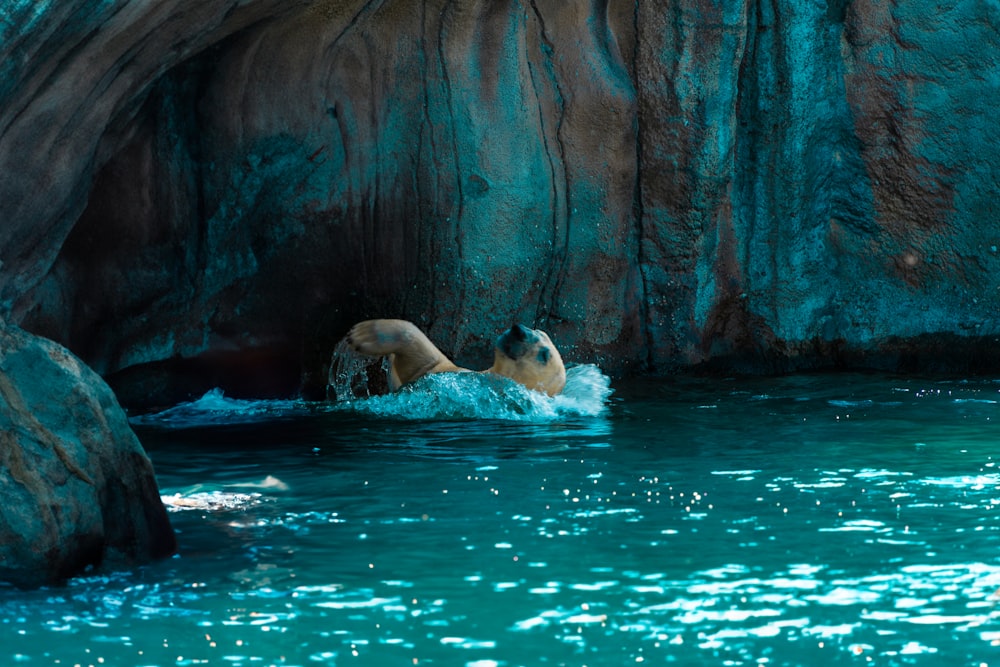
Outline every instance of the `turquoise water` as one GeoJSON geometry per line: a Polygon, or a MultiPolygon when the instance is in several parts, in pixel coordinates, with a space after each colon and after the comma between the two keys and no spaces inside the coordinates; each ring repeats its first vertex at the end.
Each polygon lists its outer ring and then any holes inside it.
{"type": "Polygon", "coordinates": [[[93,573],[63,587],[31,592],[0,589],[0,664],[69,665],[454,665],[475,667],[551,665],[1000,665],[1000,472],[996,465],[1000,427],[1000,382],[843,375],[743,380],[673,379],[616,384],[610,398],[597,368],[581,366],[570,379],[570,396],[556,401],[507,393],[509,388],[475,379],[469,384],[426,384],[405,395],[332,404],[232,401],[216,391],[191,404],[135,422],[154,463],[181,544],[178,556],[131,572],[93,573]]]}

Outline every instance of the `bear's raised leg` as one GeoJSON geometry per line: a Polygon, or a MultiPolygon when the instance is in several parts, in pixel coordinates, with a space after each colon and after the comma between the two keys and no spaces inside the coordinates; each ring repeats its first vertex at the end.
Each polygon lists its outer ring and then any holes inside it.
{"type": "Polygon", "coordinates": [[[462,371],[439,350],[416,325],[404,320],[384,319],[362,321],[353,326],[346,336],[347,343],[356,352],[369,356],[389,356],[391,365],[390,378],[390,387],[393,391],[405,384],[412,382],[429,373],[462,371]]]}

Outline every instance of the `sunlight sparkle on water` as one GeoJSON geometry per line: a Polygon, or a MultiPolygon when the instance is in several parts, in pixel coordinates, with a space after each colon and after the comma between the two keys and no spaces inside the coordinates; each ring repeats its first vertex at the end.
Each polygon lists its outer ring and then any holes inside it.
{"type": "Polygon", "coordinates": [[[182,545],[177,557],[132,571],[99,573],[73,580],[60,590],[0,591],[0,660],[5,664],[144,664],[152,665],[453,664],[487,667],[522,664],[633,664],[793,665],[880,664],[985,666],[1000,648],[1000,482],[995,461],[997,384],[965,382],[928,384],[896,378],[827,376],[725,381],[681,380],[614,389],[593,411],[546,405],[525,419],[525,404],[508,402],[487,418],[440,413],[406,416],[407,397],[388,413],[362,399],[364,406],[232,401],[219,393],[135,423],[149,450],[182,545]]]}

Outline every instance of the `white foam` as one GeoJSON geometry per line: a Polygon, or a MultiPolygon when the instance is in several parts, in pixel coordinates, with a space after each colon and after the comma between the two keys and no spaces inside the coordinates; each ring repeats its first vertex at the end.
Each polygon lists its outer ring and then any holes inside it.
{"type": "Polygon", "coordinates": [[[444,373],[428,375],[392,394],[351,399],[334,404],[335,409],[384,417],[420,420],[443,419],[490,419],[512,421],[542,422],[555,421],[567,418],[600,416],[606,412],[608,399],[612,392],[609,379],[595,365],[579,365],[567,368],[567,383],[562,393],[552,397],[529,389],[506,378],[486,373],[444,373]]]}
{"type": "Polygon", "coordinates": [[[445,373],[429,375],[391,394],[368,396],[366,386],[361,395],[326,404],[319,404],[298,400],[252,400],[228,398],[220,388],[212,389],[196,400],[182,403],[161,412],[131,418],[133,424],[175,428],[260,422],[326,410],[349,412],[389,418],[420,420],[459,419],[487,419],[543,423],[578,417],[592,417],[605,415],[611,393],[610,380],[596,365],[579,365],[568,368],[566,386],[561,393],[553,397],[531,390],[506,378],[486,373],[445,373]]]}

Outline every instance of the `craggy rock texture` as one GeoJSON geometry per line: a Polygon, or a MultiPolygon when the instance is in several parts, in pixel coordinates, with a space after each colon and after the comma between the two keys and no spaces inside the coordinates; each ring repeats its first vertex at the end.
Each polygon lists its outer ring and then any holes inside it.
{"type": "Polygon", "coordinates": [[[175,538],[159,496],[151,463],[143,451],[110,389],[97,375],[61,346],[13,328],[0,328],[0,543],[0,580],[24,586],[58,583],[90,566],[108,563],[119,565],[141,562],[171,554],[175,548],[175,538]]]}
{"type": "Polygon", "coordinates": [[[594,360],[612,371],[663,371],[686,366],[758,371],[847,366],[968,371],[1000,366],[1000,228],[992,201],[1000,172],[993,101],[999,98],[1000,16],[992,4],[901,1],[590,2],[175,0],[8,2],[0,52],[0,213],[0,302],[14,322],[69,346],[129,397],[164,400],[218,384],[235,393],[286,393],[320,387],[331,348],[352,322],[368,317],[405,317],[419,324],[458,364],[483,365],[496,334],[517,320],[548,330],[569,360],[594,360]]]}
{"type": "Polygon", "coordinates": [[[712,360],[776,369],[813,365],[862,364],[967,371],[986,361],[996,367],[1000,277],[998,214],[987,205],[1000,168],[994,148],[1000,135],[987,119],[1000,84],[991,74],[1000,55],[997,10],[974,4],[934,5],[916,0],[892,3],[860,1],[823,4],[784,2],[710,6],[681,3],[661,12],[640,2],[639,43],[667,56],[661,61],[640,61],[640,202],[648,319],[655,359],[712,360]]]}

